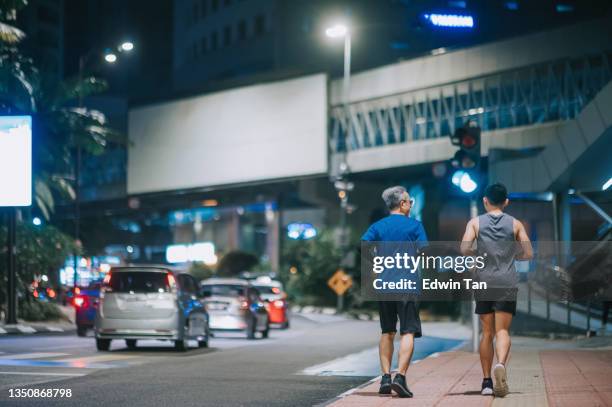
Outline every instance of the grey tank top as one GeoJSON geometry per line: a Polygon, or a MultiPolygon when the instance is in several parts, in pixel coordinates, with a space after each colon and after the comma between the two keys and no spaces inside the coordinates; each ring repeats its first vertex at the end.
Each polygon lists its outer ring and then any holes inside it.
{"type": "Polygon", "coordinates": [[[478,230],[477,243],[478,252],[482,255],[486,253],[485,269],[480,273],[480,280],[487,280],[492,287],[503,287],[514,286],[518,281],[518,276],[514,264],[517,252],[514,231],[514,218],[507,214],[494,215],[486,213],[477,217],[479,226],[478,230]]]}

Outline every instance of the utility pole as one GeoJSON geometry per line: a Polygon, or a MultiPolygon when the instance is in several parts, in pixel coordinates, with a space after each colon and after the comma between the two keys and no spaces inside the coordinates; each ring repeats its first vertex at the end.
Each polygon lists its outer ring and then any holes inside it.
{"type": "Polygon", "coordinates": [[[17,324],[17,308],[16,285],[16,264],[15,260],[16,256],[16,208],[12,207],[7,207],[7,224],[8,228],[7,233],[7,264],[8,278],[7,307],[6,324],[17,324]]]}
{"type": "MultiPolygon", "coordinates": [[[[471,305],[472,337],[472,351],[476,353],[479,349],[479,316],[475,313],[476,307],[476,303],[475,299],[471,299],[471,305]]],[[[478,209],[476,197],[472,196],[470,199],[470,219],[474,218],[478,216],[478,209]]]]}

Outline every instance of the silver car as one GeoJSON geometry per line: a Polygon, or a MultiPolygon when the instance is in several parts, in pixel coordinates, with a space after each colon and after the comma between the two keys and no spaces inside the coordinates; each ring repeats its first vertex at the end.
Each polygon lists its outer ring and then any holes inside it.
{"type": "Polygon", "coordinates": [[[261,332],[263,338],[267,338],[269,331],[269,317],[264,303],[260,297],[258,290],[252,287],[246,280],[226,278],[212,278],[202,281],[201,286],[202,296],[210,317],[210,329],[222,331],[244,331],[249,339],[254,339],[256,332],[261,332]]]}
{"type": "Polygon", "coordinates": [[[209,336],[209,319],[208,314],[199,296],[197,281],[189,274],[175,271],[163,266],[128,266],[112,268],[105,278],[100,293],[100,297],[94,325],[97,350],[108,351],[113,339],[124,339],[128,348],[135,348],[137,340],[153,339],[174,341],[176,351],[184,351],[187,347],[187,340],[197,340],[200,347],[207,347],[209,336]]]}

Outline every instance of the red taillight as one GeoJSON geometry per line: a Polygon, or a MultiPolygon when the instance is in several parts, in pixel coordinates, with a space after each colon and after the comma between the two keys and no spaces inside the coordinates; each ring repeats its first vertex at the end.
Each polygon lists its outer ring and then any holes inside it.
{"type": "Polygon", "coordinates": [[[240,309],[243,310],[245,310],[249,308],[249,304],[247,300],[244,298],[239,298],[240,305],[240,309]]]}
{"type": "Polygon", "coordinates": [[[271,289],[274,294],[278,294],[280,293],[280,289],[277,287],[272,287],[272,289],[271,289]]]}
{"type": "Polygon", "coordinates": [[[102,282],[100,293],[100,297],[104,297],[104,293],[113,291],[112,287],[110,286],[111,274],[110,272],[105,275],[105,276],[102,282]]]}
{"type": "Polygon", "coordinates": [[[79,308],[84,307],[87,305],[87,301],[85,297],[81,296],[77,296],[74,300],[74,303],[75,307],[79,308]]]}
{"type": "Polygon", "coordinates": [[[48,295],[50,298],[54,298],[56,297],[56,293],[53,289],[49,288],[47,290],[48,295]]]}
{"type": "Polygon", "coordinates": [[[167,276],[167,283],[170,291],[174,291],[174,290],[176,286],[176,282],[174,276],[170,273],[168,273],[167,276]]]}

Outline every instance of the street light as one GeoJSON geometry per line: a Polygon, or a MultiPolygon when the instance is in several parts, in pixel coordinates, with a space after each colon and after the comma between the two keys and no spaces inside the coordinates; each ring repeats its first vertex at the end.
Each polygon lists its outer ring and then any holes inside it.
{"type": "Polygon", "coordinates": [[[325,32],[328,37],[333,38],[343,37],[348,33],[348,29],[346,25],[342,24],[338,24],[333,26],[326,29],[325,32]]]}
{"type": "Polygon", "coordinates": [[[113,53],[106,53],[104,57],[105,61],[112,64],[116,62],[117,60],[117,55],[113,53]]]}
{"type": "Polygon", "coordinates": [[[124,41],[120,46],[120,50],[126,52],[132,51],[134,47],[134,45],[133,43],[129,41],[124,41]]]}
{"type": "MultiPolygon", "coordinates": [[[[75,177],[75,231],[74,231],[77,249],[80,245],[80,185],[81,149],[78,145],[76,148],[75,177]]],[[[100,53],[100,49],[93,48],[79,57],[78,75],[79,83],[82,82],[86,66],[92,56],[100,53]]],[[[107,48],[103,53],[103,58],[106,63],[113,64],[118,60],[118,54],[107,48]]],[[[118,53],[131,52],[134,48],[134,44],[129,41],[125,41],[116,47],[118,53]]],[[[75,250],[74,257],[74,277],[73,282],[75,287],[77,286],[78,268],[78,255],[75,250]]],[[[82,110],[84,102],[83,99],[83,94],[81,93],[82,87],[79,87],[78,100],[78,107],[82,110]]]]}
{"type": "MultiPolygon", "coordinates": [[[[340,250],[343,257],[344,258],[348,238],[346,229],[347,217],[347,212],[349,207],[348,200],[348,194],[353,188],[353,184],[346,181],[345,177],[350,170],[347,163],[347,153],[348,139],[351,133],[351,121],[349,111],[350,73],[351,67],[351,35],[350,28],[345,23],[338,23],[329,27],[325,31],[326,36],[333,39],[344,38],[344,65],[343,88],[343,104],[347,121],[345,137],[344,138],[344,147],[341,152],[341,159],[339,164],[338,173],[334,180],[334,186],[337,191],[340,202],[340,250]]],[[[340,312],[343,307],[343,296],[339,294],[338,298],[337,311],[340,312]]]]}

